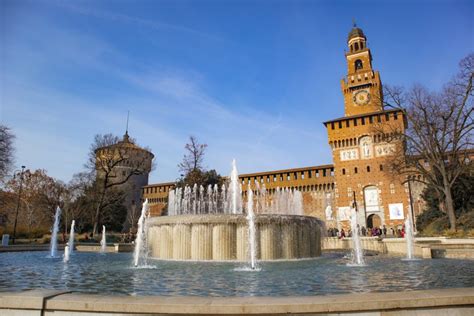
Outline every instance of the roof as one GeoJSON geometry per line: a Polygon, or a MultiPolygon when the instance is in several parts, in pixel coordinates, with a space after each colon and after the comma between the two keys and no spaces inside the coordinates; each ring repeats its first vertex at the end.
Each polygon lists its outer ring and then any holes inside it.
{"type": "Polygon", "coordinates": [[[400,109],[389,109],[387,110],[378,111],[374,112],[371,112],[363,114],[354,115],[350,116],[346,116],[323,122],[324,125],[335,122],[353,119],[355,118],[366,117],[374,115],[390,113],[399,112],[404,112],[400,109]]]}
{"type": "Polygon", "coordinates": [[[298,172],[307,170],[312,169],[327,169],[332,168],[335,166],[331,164],[327,164],[325,165],[313,166],[296,168],[286,169],[279,170],[267,171],[252,173],[243,174],[239,174],[239,178],[244,177],[250,177],[268,175],[278,174],[283,173],[298,172]]]}
{"type": "Polygon", "coordinates": [[[351,31],[350,31],[348,35],[348,40],[346,41],[350,41],[353,38],[357,37],[361,37],[366,38],[362,30],[363,29],[358,28],[354,23],[354,26],[351,31]]]}
{"type": "Polygon", "coordinates": [[[145,149],[140,147],[130,140],[130,138],[128,134],[128,132],[127,131],[124,135],[122,140],[117,142],[117,143],[107,146],[101,147],[96,149],[96,153],[98,150],[102,150],[108,148],[113,148],[117,147],[122,148],[127,148],[144,151],[149,153],[150,154],[154,157],[153,153],[152,153],[145,149]]]}

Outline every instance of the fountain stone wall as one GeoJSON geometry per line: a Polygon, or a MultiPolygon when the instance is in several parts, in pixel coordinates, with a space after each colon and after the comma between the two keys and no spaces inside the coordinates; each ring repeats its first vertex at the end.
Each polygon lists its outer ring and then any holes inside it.
{"type": "MultiPolygon", "coordinates": [[[[148,235],[147,239],[151,257],[158,259],[170,260],[215,261],[249,261],[248,246],[248,224],[245,214],[235,215],[221,214],[219,215],[181,215],[156,217],[147,219],[148,235]]],[[[321,236],[322,222],[315,217],[291,215],[260,214],[255,216],[257,256],[258,260],[286,260],[317,257],[321,255],[321,236]]]]}

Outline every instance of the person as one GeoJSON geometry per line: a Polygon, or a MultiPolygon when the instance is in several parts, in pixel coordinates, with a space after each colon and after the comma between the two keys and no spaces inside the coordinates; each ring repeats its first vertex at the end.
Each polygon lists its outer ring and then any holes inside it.
{"type": "Polygon", "coordinates": [[[395,232],[393,227],[389,228],[391,229],[391,235],[394,236],[395,236],[395,232]]]}
{"type": "Polygon", "coordinates": [[[387,229],[385,225],[383,225],[383,230],[382,230],[384,238],[385,237],[387,237],[387,229]]]}
{"type": "Polygon", "coordinates": [[[345,232],[343,228],[341,228],[340,234],[340,238],[345,238],[346,237],[345,232]]]}

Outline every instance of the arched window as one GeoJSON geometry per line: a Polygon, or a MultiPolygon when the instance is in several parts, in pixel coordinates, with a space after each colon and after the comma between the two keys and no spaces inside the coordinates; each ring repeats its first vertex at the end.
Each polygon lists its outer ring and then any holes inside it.
{"type": "Polygon", "coordinates": [[[355,43],[355,49],[356,51],[360,48],[359,47],[358,43],[355,43]]]}
{"type": "Polygon", "coordinates": [[[358,70],[363,68],[363,64],[361,60],[359,59],[358,58],[355,62],[355,70],[358,70]]]}

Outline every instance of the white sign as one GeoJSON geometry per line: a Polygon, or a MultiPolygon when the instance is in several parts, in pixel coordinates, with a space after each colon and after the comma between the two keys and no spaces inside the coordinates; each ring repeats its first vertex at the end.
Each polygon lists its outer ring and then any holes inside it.
{"type": "Polygon", "coordinates": [[[404,203],[396,203],[394,204],[389,204],[389,207],[390,219],[394,220],[397,219],[404,219],[403,204],[404,203]]]}
{"type": "Polygon", "coordinates": [[[340,159],[341,161],[354,160],[358,159],[358,150],[356,149],[350,149],[348,150],[344,150],[340,151],[340,159]]]}
{"type": "Polygon", "coordinates": [[[339,222],[340,221],[344,221],[349,220],[350,216],[350,207],[339,207],[338,210],[338,214],[337,214],[339,222]]]}
{"type": "Polygon", "coordinates": [[[377,157],[384,156],[393,155],[395,152],[395,145],[393,144],[387,144],[383,145],[377,145],[375,148],[375,153],[377,157]]]}

